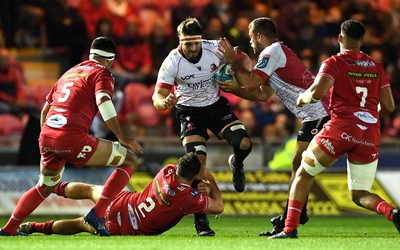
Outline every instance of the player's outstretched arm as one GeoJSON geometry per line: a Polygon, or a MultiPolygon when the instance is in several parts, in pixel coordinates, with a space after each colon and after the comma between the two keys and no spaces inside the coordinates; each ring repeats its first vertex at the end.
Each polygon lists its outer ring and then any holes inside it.
{"type": "Polygon", "coordinates": [[[96,95],[96,102],[100,113],[105,123],[112,132],[118,139],[121,144],[131,150],[138,152],[143,153],[143,149],[139,143],[139,142],[132,138],[126,137],[123,132],[120,125],[115,108],[110,96],[107,93],[101,92],[96,95]]]}
{"type": "Polygon", "coordinates": [[[238,48],[232,46],[228,40],[224,37],[219,40],[219,51],[224,55],[226,59],[232,66],[232,70],[234,73],[236,78],[241,85],[251,90],[257,89],[266,82],[263,78],[252,72],[252,66],[251,61],[247,54],[243,52],[238,50],[238,48]]]}
{"type": "Polygon", "coordinates": [[[324,75],[318,75],[315,79],[313,84],[304,92],[299,95],[297,100],[296,102],[297,106],[301,107],[305,104],[308,104],[317,102],[323,98],[328,92],[331,87],[332,87],[334,82],[333,82],[332,78],[329,77],[324,75]]]}
{"type": "Polygon", "coordinates": [[[209,185],[211,190],[209,196],[208,195],[209,204],[205,212],[207,214],[219,214],[223,212],[224,208],[222,197],[221,193],[213,177],[210,172],[206,171],[206,175],[205,176],[208,181],[209,179],[209,185]]]}

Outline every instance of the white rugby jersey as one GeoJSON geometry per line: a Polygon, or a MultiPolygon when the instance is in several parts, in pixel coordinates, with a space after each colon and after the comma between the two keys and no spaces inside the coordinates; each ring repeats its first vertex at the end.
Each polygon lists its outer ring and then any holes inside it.
{"type": "Polygon", "coordinates": [[[162,64],[158,73],[157,85],[163,85],[167,84],[172,86],[176,84],[175,95],[182,95],[179,99],[178,104],[193,107],[202,107],[210,105],[216,102],[220,96],[220,90],[218,85],[213,78],[216,70],[219,65],[225,62],[223,55],[218,50],[219,41],[215,40],[202,40],[202,52],[201,59],[196,63],[189,62],[183,55],[183,53],[179,47],[172,50],[162,64]]]}
{"type": "Polygon", "coordinates": [[[297,117],[302,119],[304,121],[310,121],[317,120],[328,115],[329,98],[326,95],[320,102],[305,105],[301,108],[296,106],[297,99],[300,93],[305,91],[314,81],[315,77],[305,66],[304,64],[297,56],[294,52],[280,42],[278,41],[273,43],[262,51],[259,56],[258,61],[253,70],[253,72],[259,75],[265,79],[267,85],[271,86],[275,93],[286,107],[297,117]]]}

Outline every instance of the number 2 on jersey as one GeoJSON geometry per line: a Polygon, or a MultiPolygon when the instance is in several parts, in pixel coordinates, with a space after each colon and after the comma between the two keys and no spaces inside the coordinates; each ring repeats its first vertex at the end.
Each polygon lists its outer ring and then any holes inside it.
{"type": "Polygon", "coordinates": [[[143,218],[147,217],[146,216],[143,210],[147,211],[145,212],[150,212],[155,207],[155,203],[151,197],[147,197],[146,200],[149,204],[147,204],[144,202],[143,202],[138,205],[138,209],[140,212],[143,218]]]}
{"type": "Polygon", "coordinates": [[[64,96],[60,97],[58,97],[58,102],[65,102],[68,98],[71,92],[71,90],[69,88],[73,86],[74,83],[72,82],[66,82],[62,88],[61,92],[64,93],[64,96]]]}

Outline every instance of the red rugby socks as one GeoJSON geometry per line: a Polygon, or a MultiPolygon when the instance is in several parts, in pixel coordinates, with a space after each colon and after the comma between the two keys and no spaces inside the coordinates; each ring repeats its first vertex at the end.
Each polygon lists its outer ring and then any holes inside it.
{"type": "Polygon", "coordinates": [[[302,209],[304,204],[301,202],[294,200],[289,200],[288,206],[288,210],[287,217],[285,221],[285,227],[283,231],[287,233],[288,233],[295,229],[299,226],[300,217],[302,209]]]}
{"type": "Polygon", "coordinates": [[[102,218],[105,217],[106,212],[107,208],[114,199],[119,192],[125,187],[133,173],[133,170],[128,166],[124,165],[115,169],[106,182],[102,193],[100,198],[94,207],[95,212],[97,216],[102,218]]]}

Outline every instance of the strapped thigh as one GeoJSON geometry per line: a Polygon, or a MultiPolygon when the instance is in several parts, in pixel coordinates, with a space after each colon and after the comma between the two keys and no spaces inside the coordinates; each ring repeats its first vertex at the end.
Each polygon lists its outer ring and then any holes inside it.
{"type": "Polygon", "coordinates": [[[120,166],[125,160],[127,153],[127,149],[123,146],[117,141],[116,142],[112,142],[112,151],[108,160],[106,164],[106,166],[120,166]]]}
{"type": "Polygon", "coordinates": [[[42,172],[39,176],[39,182],[38,180],[39,185],[43,184],[47,186],[52,187],[56,185],[61,181],[63,173],[65,169],[64,165],[63,167],[59,173],[57,175],[53,176],[47,175],[43,175],[42,172]]]}
{"type": "Polygon", "coordinates": [[[378,159],[370,163],[364,164],[356,164],[352,163],[347,160],[348,183],[348,189],[351,190],[361,190],[370,191],[371,188],[375,177],[378,163],[378,159]]]}
{"type": "Polygon", "coordinates": [[[325,168],[316,158],[314,154],[311,149],[308,149],[304,151],[302,155],[302,160],[301,165],[307,173],[311,175],[311,176],[315,176],[317,175],[324,170],[325,170],[325,168]]]}

